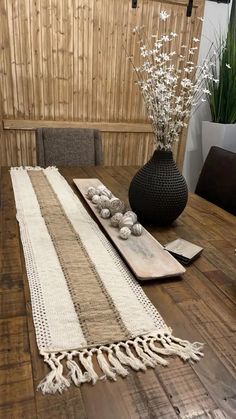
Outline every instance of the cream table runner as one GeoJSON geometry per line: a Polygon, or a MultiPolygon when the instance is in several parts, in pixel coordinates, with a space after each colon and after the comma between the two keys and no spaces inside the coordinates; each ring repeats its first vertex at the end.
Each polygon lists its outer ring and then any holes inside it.
{"type": "Polygon", "coordinates": [[[11,176],[14,192],[28,279],[30,288],[33,317],[38,348],[51,370],[38,386],[44,393],[60,392],[72,382],[76,385],[86,382],[96,383],[97,379],[106,378],[116,380],[117,375],[124,377],[128,374],[128,369],[145,370],[149,367],[154,368],[157,363],[167,366],[168,362],[166,357],[170,355],[178,355],[184,360],[191,359],[197,361],[203,355],[201,351],[202,344],[196,342],[192,344],[187,341],[175,338],[158,312],[146,296],[113,247],[87,212],[83,205],[56,168],[46,168],[11,168],[11,176]],[[94,369],[95,356],[101,372],[94,369]]]}

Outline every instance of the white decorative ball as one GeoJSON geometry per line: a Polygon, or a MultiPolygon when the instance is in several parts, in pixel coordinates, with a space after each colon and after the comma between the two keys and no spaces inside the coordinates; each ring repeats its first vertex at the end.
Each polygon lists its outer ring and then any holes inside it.
{"type": "Polygon", "coordinates": [[[110,201],[108,197],[104,195],[102,195],[101,194],[100,199],[101,208],[109,208],[110,204],[110,201]]]}
{"type": "Polygon", "coordinates": [[[111,199],[113,195],[112,196],[112,192],[108,189],[107,188],[101,191],[101,195],[103,196],[103,195],[109,198],[110,199],[111,199]]]}
{"type": "Polygon", "coordinates": [[[125,209],[125,205],[124,202],[119,199],[115,197],[113,197],[110,201],[110,210],[112,215],[113,215],[118,212],[124,213],[125,209]]]}
{"type": "Polygon", "coordinates": [[[89,187],[87,191],[87,196],[89,199],[93,199],[92,198],[96,193],[96,189],[93,187],[89,187]]]}
{"type": "Polygon", "coordinates": [[[123,216],[123,214],[119,212],[115,213],[111,218],[111,225],[114,227],[118,227],[119,223],[123,216]]]}
{"type": "Polygon", "coordinates": [[[126,212],[125,212],[124,216],[128,216],[132,217],[133,221],[133,223],[136,223],[137,221],[137,215],[132,211],[128,211],[126,212]]]}
{"type": "Polygon", "coordinates": [[[122,239],[127,240],[129,237],[131,233],[130,229],[127,227],[122,227],[119,232],[119,235],[122,239]]]}
{"type": "Polygon", "coordinates": [[[101,195],[102,191],[103,191],[107,188],[103,185],[99,185],[96,190],[96,193],[99,195],[101,195]]]}
{"type": "Polygon", "coordinates": [[[109,218],[111,214],[110,213],[109,209],[104,208],[102,209],[100,214],[102,218],[107,219],[109,218]]]}
{"type": "Polygon", "coordinates": [[[133,225],[134,224],[132,216],[128,215],[124,215],[121,219],[119,223],[119,228],[126,227],[131,228],[133,225]]]}
{"type": "Polygon", "coordinates": [[[138,223],[134,224],[131,228],[131,231],[133,235],[137,236],[141,236],[143,229],[142,225],[138,223]]]}
{"type": "Polygon", "coordinates": [[[100,202],[100,196],[96,194],[94,196],[93,194],[92,201],[94,204],[99,204],[100,202]]]}

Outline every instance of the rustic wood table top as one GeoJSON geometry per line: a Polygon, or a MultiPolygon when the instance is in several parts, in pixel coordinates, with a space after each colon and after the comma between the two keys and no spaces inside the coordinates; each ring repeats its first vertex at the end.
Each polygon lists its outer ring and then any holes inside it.
{"type": "MultiPolygon", "coordinates": [[[[141,418],[215,418],[236,417],[236,312],[235,308],[236,296],[236,258],[235,254],[236,240],[236,218],[228,213],[195,195],[190,195],[187,207],[175,224],[167,228],[147,228],[162,244],[180,237],[204,247],[203,253],[187,270],[183,277],[142,283],[145,292],[177,336],[193,341],[205,342],[204,357],[198,364],[185,363],[177,358],[170,359],[169,367],[157,366],[155,370],[151,369],[144,373],[131,373],[126,379],[118,378],[117,382],[101,381],[94,386],[85,383],[80,389],[73,386],[61,395],[45,396],[36,391],[37,383],[49,372],[37,349],[31,310],[30,297],[19,233],[18,225],[15,216],[15,204],[8,168],[1,168],[1,259],[0,294],[1,298],[0,313],[0,418],[38,418],[42,419],[83,418],[112,419],[141,418]]],[[[97,177],[119,197],[127,202],[127,193],[130,181],[136,170],[134,167],[95,167],[91,168],[69,168],[60,170],[72,186],[75,192],[78,193],[73,183],[73,177],[97,177]]]]}

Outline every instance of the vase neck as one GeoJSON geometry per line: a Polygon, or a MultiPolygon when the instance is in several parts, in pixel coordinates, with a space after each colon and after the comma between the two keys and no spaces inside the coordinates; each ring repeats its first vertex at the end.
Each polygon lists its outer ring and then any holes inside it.
{"type": "Polygon", "coordinates": [[[157,160],[173,160],[173,155],[172,151],[160,150],[155,150],[153,155],[152,159],[157,160]]]}

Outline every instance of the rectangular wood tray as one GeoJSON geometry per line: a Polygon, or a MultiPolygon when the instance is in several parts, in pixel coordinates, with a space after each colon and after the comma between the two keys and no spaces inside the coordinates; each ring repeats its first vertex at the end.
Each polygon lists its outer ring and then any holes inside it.
{"type": "Polygon", "coordinates": [[[73,180],[79,191],[95,215],[105,231],[128,265],[135,275],[140,280],[146,280],[177,276],[182,274],[185,272],[185,268],[172,256],[168,253],[158,241],[144,228],[141,237],[138,237],[131,235],[128,240],[122,240],[118,234],[118,229],[111,226],[110,224],[110,220],[101,218],[96,207],[86,196],[88,187],[92,186],[97,187],[103,184],[96,178],[92,179],[74,179],[73,180]]]}

